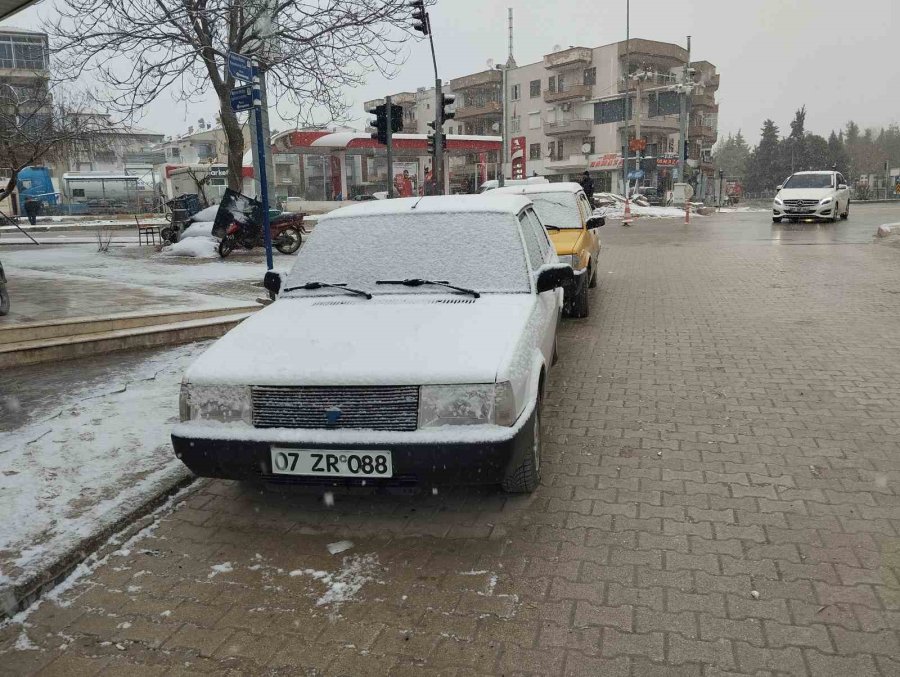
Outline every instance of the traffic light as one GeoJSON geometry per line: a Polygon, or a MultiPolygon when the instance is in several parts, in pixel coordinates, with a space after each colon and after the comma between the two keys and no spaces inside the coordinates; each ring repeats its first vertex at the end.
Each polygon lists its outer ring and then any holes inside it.
{"type": "MultiPolygon", "coordinates": [[[[387,104],[381,104],[372,109],[367,112],[376,116],[375,120],[370,122],[370,126],[374,127],[377,131],[371,134],[371,138],[376,140],[383,145],[387,144],[388,131],[387,118],[387,104]]],[[[402,117],[401,122],[402,125],[402,117]]]]}
{"type": "MultiPolygon", "coordinates": [[[[428,134],[427,139],[427,151],[429,155],[434,155],[436,149],[435,142],[435,134],[428,134]]],[[[433,123],[429,123],[430,126],[433,126],[433,123]]]]}
{"type": "Polygon", "coordinates": [[[395,133],[403,131],[403,109],[401,105],[395,104],[391,104],[391,132],[395,133]]]}
{"type": "Polygon", "coordinates": [[[689,145],[687,141],[685,141],[683,145],[683,158],[685,162],[689,159],[689,145]]]}
{"type": "Polygon", "coordinates": [[[441,117],[441,122],[442,124],[447,121],[455,118],[455,112],[448,110],[456,101],[456,96],[451,94],[444,94],[442,97],[442,101],[439,113],[441,117]]]}
{"type": "Polygon", "coordinates": [[[430,23],[428,15],[425,10],[425,6],[424,0],[416,0],[409,3],[409,6],[413,8],[412,18],[413,20],[413,29],[418,32],[421,32],[424,36],[428,36],[430,33],[430,23]]]}

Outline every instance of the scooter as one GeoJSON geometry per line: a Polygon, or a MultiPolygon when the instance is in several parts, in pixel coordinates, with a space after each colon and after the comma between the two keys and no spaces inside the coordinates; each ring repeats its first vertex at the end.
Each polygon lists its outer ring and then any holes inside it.
{"type": "Polygon", "coordinates": [[[4,316],[8,314],[10,307],[10,300],[7,288],[7,282],[2,264],[0,261],[0,316],[4,316]]]}
{"type": "MultiPolygon", "coordinates": [[[[303,224],[305,214],[285,212],[272,217],[270,221],[270,230],[273,244],[282,254],[294,254],[301,246],[303,233],[308,233],[303,224]]],[[[218,246],[218,252],[221,258],[227,257],[239,244],[248,250],[263,244],[263,229],[261,224],[248,222],[244,223],[234,220],[228,227],[218,246]]]]}

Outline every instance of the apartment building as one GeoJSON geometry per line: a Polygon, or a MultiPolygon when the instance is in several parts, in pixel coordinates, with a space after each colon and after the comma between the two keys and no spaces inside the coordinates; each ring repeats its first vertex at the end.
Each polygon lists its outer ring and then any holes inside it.
{"type": "MultiPolygon", "coordinates": [[[[677,44],[640,39],[633,39],[593,48],[574,46],[545,55],[540,62],[508,68],[506,85],[508,137],[511,145],[505,170],[505,177],[542,175],[554,180],[578,180],[586,170],[594,177],[596,189],[623,192],[627,173],[623,155],[640,122],[640,138],[645,142],[639,184],[667,191],[675,179],[680,121],[680,100],[672,86],[681,81],[689,52],[677,44]],[[640,85],[632,75],[641,72],[640,85]],[[640,86],[640,107],[636,104],[640,86]]],[[[711,149],[717,138],[718,108],[715,98],[720,79],[714,65],[706,61],[691,61],[693,90],[688,99],[688,178],[701,193],[714,185],[711,149]]],[[[456,96],[456,118],[444,129],[449,133],[499,135],[503,114],[503,72],[498,69],[490,69],[450,80],[449,88],[456,96]]],[[[471,188],[479,172],[493,178],[501,158],[481,155],[460,159],[451,165],[451,174],[464,178],[450,182],[471,188]]],[[[415,132],[426,133],[426,122],[433,119],[434,91],[418,90],[415,132]],[[423,109],[422,102],[431,102],[431,106],[423,109]]],[[[637,170],[633,153],[630,170],[637,170]]]]}

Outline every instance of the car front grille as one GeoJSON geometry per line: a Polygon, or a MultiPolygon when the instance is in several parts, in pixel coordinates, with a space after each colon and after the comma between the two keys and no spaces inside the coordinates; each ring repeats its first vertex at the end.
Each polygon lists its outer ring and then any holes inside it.
{"type": "Polygon", "coordinates": [[[812,208],[818,206],[820,200],[814,199],[784,199],[784,207],[793,207],[812,208]]]}
{"type": "Polygon", "coordinates": [[[281,386],[252,386],[252,424],[258,428],[341,429],[361,429],[391,431],[413,431],[417,429],[418,406],[418,386],[307,387],[281,386]]]}

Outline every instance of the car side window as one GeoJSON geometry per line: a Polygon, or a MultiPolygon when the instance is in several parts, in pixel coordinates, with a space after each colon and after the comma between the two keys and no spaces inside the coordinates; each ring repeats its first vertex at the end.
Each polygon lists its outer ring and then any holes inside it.
{"type": "Polygon", "coordinates": [[[586,225],[587,221],[591,218],[592,214],[592,210],[590,206],[586,196],[580,196],[579,204],[582,210],[583,214],[583,220],[586,225]]]}
{"type": "Polygon", "coordinates": [[[537,236],[528,218],[527,213],[523,211],[519,217],[520,225],[525,242],[529,261],[533,270],[537,270],[543,264],[543,257],[537,236]]]}
{"type": "Polygon", "coordinates": [[[548,255],[552,248],[552,245],[549,240],[547,233],[534,210],[529,208],[525,212],[531,225],[535,232],[542,255],[542,262],[546,262],[548,255]]]}

